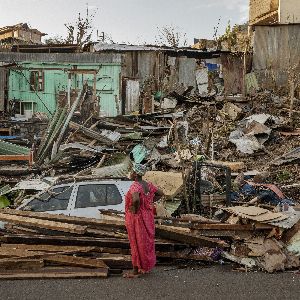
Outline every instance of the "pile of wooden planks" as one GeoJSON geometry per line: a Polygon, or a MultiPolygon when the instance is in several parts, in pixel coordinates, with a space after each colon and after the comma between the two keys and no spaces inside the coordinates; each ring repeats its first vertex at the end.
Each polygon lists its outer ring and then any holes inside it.
{"type": "MultiPolygon", "coordinates": [[[[96,277],[106,277],[110,274],[121,274],[123,269],[131,269],[130,247],[123,218],[110,212],[103,213],[104,219],[94,219],[7,209],[1,209],[0,214],[0,221],[5,222],[5,226],[0,232],[0,279],[39,278],[73,278],[96,277]]],[[[161,218],[156,220],[156,255],[160,263],[166,262],[171,263],[176,260],[213,261],[217,249],[226,250],[234,239],[250,235],[255,231],[266,230],[270,231],[273,227],[267,224],[254,226],[250,224],[243,225],[239,224],[228,224],[197,217],[185,217],[181,218],[161,218]]]]}

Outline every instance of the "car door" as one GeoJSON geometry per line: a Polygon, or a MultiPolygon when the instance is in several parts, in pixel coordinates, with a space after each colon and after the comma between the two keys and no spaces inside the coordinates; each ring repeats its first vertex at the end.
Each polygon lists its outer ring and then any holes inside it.
{"type": "Polygon", "coordinates": [[[76,216],[92,218],[101,218],[101,213],[100,215],[99,209],[103,209],[108,210],[108,209],[119,210],[124,210],[124,203],[123,198],[116,184],[112,182],[87,182],[78,184],[76,196],[71,210],[69,215],[76,216]]]}
{"type": "Polygon", "coordinates": [[[70,215],[70,200],[72,196],[73,192],[73,185],[64,185],[62,186],[57,186],[43,193],[36,196],[18,209],[24,210],[28,210],[36,212],[45,212],[53,214],[59,214],[70,215]]]}

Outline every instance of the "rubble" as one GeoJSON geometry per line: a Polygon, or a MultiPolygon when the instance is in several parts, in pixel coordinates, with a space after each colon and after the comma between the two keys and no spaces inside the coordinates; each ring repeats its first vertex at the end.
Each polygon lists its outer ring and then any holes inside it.
{"type": "MultiPolygon", "coordinates": [[[[164,191],[166,198],[155,205],[156,217],[156,252],[160,263],[167,261],[175,264],[178,260],[214,262],[228,261],[242,265],[249,269],[273,272],[299,268],[300,245],[299,124],[299,92],[295,86],[290,96],[286,92],[290,83],[278,88],[275,84],[284,77],[292,80],[290,74],[274,77],[274,87],[260,78],[266,70],[251,68],[251,38],[246,25],[230,28],[217,41],[199,40],[193,48],[95,44],[91,46],[98,54],[88,53],[76,56],[83,64],[95,61],[97,70],[74,68],[59,71],[70,74],[89,74],[92,78],[82,81],[81,89],[59,90],[51,110],[41,100],[40,104],[47,113],[37,111],[25,109],[21,100],[19,110],[11,103],[0,125],[0,217],[6,226],[0,232],[0,278],[105,277],[131,267],[129,247],[122,211],[101,210],[102,220],[33,212],[19,209],[19,205],[37,192],[49,191],[56,183],[67,181],[73,186],[86,179],[100,181],[126,178],[134,162],[144,164],[149,168],[144,179],[152,182],[164,191]],[[111,64],[111,73],[119,74],[117,79],[99,73],[102,60],[111,64]],[[140,72],[139,68],[152,71],[140,72]],[[111,107],[106,103],[115,103],[111,107]]],[[[55,51],[55,47],[42,46],[41,51],[55,51]]],[[[20,74],[13,74],[12,80],[18,80],[20,74]]],[[[51,57],[44,60],[49,63],[54,64],[51,57]]],[[[15,64],[21,68],[23,61],[15,64]]],[[[257,26],[258,33],[264,29],[257,26]]]]}

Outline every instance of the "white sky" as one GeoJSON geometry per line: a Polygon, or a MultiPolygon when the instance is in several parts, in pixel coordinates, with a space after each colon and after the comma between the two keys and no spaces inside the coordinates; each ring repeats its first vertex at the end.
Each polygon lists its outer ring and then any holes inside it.
{"type": "Polygon", "coordinates": [[[94,26],[99,32],[103,31],[111,35],[114,41],[120,43],[124,42],[133,44],[154,43],[157,32],[157,27],[162,27],[168,25],[175,26],[179,32],[186,33],[188,44],[193,44],[193,38],[213,38],[214,28],[217,24],[220,17],[221,19],[218,33],[222,34],[229,20],[231,24],[240,23],[244,23],[248,18],[248,4],[249,0],[0,0],[0,27],[11,25],[18,23],[27,23],[50,36],[58,35],[65,36],[67,33],[63,23],[75,22],[78,12],[84,13],[87,1],[91,11],[98,8],[94,22],[94,26]]]}

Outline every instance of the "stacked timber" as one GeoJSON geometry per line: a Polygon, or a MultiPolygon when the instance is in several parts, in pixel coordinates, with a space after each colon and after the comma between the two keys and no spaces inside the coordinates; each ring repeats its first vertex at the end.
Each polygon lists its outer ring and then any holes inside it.
{"type": "MultiPolygon", "coordinates": [[[[130,246],[123,217],[113,212],[102,211],[103,219],[95,219],[7,209],[1,209],[0,214],[0,221],[5,222],[5,226],[0,232],[0,279],[39,278],[69,278],[106,277],[110,274],[122,274],[123,270],[131,268],[130,246]]],[[[196,262],[200,261],[211,262],[224,258],[243,265],[246,257],[247,266],[254,266],[271,272],[288,268],[299,266],[299,260],[286,251],[284,245],[280,246],[281,235],[278,237],[278,227],[268,223],[257,222],[252,214],[248,220],[243,216],[243,222],[236,222],[240,218],[231,215],[226,223],[194,215],[182,215],[181,218],[160,217],[156,219],[156,253],[159,263],[176,263],[183,260],[196,262]],[[281,264],[270,262],[268,258],[275,255],[282,260],[281,264]]],[[[243,215],[248,212],[243,208],[243,215]]],[[[273,214],[278,218],[278,213],[273,214]]],[[[269,223],[270,213],[267,218],[269,223]]]]}
{"type": "MultiPolygon", "coordinates": [[[[122,270],[131,268],[130,247],[124,222],[122,218],[100,219],[93,219],[16,210],[4,209],[0,211],[0,220],[6,223],[1,233],[0,238],[1,245],[0,250],[0,278],[4,279],[33,278],[73,278],[96,277],[106,277],[110,274],[122,273],[122,270]]],[[[216,237],[203,236],[196,230],[191,228],[191,224],[198,224],[198,222],[191,223],[186,220],[177,220],[173,222],[166,218],[156,225],[157,236],[156,245],[156,253],[159,261],[169,261],[180,259],[213,261],[211,254],[218,248],[225,248],[229,246],[226,241],[216,237]],[[194,252],[194,248],[200,246],[205,250],[205,254],[194,252]]]]}

